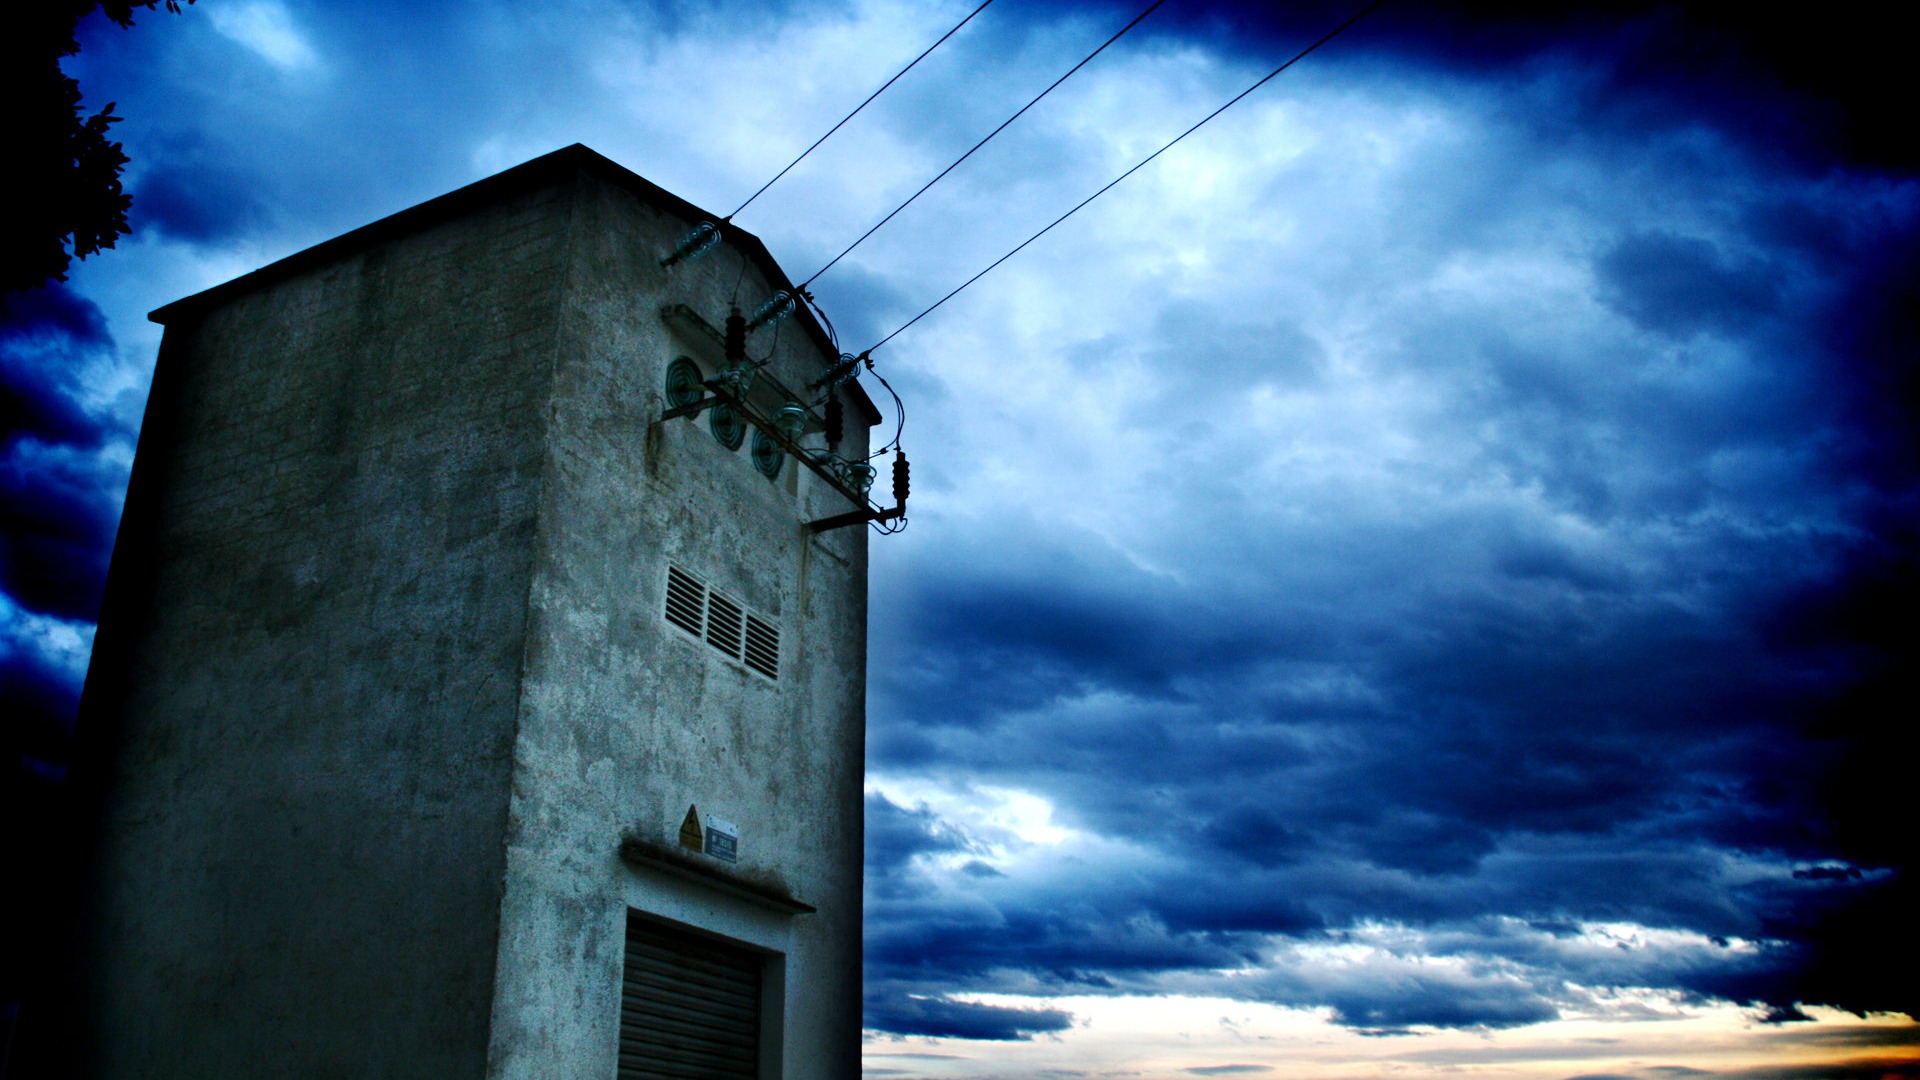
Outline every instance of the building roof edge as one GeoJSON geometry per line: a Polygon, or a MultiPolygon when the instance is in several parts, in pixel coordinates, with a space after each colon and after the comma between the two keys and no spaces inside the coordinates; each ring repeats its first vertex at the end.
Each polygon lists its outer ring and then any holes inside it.
{"type": "MultiPolygon", "coordinates": [[[[188,322],[241,295],[294,276],[366,248],[469,214],[488,204],[547,185],[558,184],[585,171],[627,189],[658,208],[690,221],[721,223],[721,218],[662,188],[585,145],[574,143],[316,244],[226,282],[159,307],[149,313],[149,320],[164,325],[188,322]]],[[[723,223],[724,237],[756,264],[774,289],[794,291],[794,285],[757,236],[730,223],[723,223]]],[[[839,350],[817,318],[803,303],[795,315],[830,365],[839,358],[839,350]]],[[[880,414],[859,384],[850,385],[870,425],[880,423],[880,414]]]]}

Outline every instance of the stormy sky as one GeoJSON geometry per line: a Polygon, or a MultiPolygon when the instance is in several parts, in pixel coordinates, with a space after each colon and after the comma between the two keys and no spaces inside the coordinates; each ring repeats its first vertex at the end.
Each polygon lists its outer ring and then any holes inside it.
{"type": "MultiPolygon", "coordinates": [[[[1914,434],[1919,157],[1900,98],[1892,26],[1720,7],[1387,4],[874,353],[909,409],[903,440],[916,465],[912,528],[873,544],[866,953],[871,1076],[1480,1075],[1570,1077],[1910,1075],[1920,1059],[1915,978],[1911,752],[1920,463],[1914,434]]],[[[136,232],[53,287],[7,298],[0,377],[0,631],[15,778],[56,788],[158,336],[147,310],[536,155],[580,141],[717,215],[730,211],[973,4],[413,3],[206,0],[124,30],[94,15],[67,65],[93,105],[118,104],[136,232]]],[[[1358,9],[1171,0],[813,285],[850,351],[869,346],[1358,9]]],[[[1145,6],[999,0],[737,218],[803,279],[1145,6]]]]}

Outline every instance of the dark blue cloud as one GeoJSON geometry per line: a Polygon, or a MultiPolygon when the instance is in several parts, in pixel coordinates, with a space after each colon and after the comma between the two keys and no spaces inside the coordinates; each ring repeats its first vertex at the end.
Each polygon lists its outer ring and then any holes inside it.
{"type": "Polygon", "coordinates": [[[0,327],[0,406],[6,426],[0,442],[0,588],[24,609],[89,622],[97,612],[125,480],[124,467],[95,453],[109,439],[128,437],[120,418],[101,414],[81,401],[81,369],[112,350],[97,308],[58,285],[7,297],[0,327]]]}
{"type": "Polygon", "coordinates": [[[51,451],[15,451],[0,463],[0,587],[24,609],[89,623],[97,616],[119,511],[117,480],[124,488],[124,471],[88,457],[51,451]]]}
{"type": "MultiPolygon", "coordinates": [[[[1407,546],[1405,586],[1343,596],[1259,550],[1260,518],[1217,496],[1204,523],[1208,564],[1182,567],[1180,583],[1036,521],[947,542],[903,598],[901,664],[875,664],[877,690],[908,722],[875,731],[876,766],[986,776],[1050,794],[1064,820],[1160,852],[1215,852],[1186,866],[1184,906],[1155,891],[1124,890],[1159,927],[1303,938],[1370,916],[1432,927],[1494,911],[1535,919],[1614,920],[1777,942],[1751,954],[1605,976],[1740,1000],[1911,1010],[1920,1004],[1894,974],[1920,966],[1898,912],[1913,907],[1914,844],[1897,801],[1913,780],[1894,733],[1916,709],[1913,610],[1920,538],[1914,448],[1916,333],[1912,211],[1899,197],[1841,214],[1833,203],[1761,193],[1710,241],[1683,231],[1628,229],[1593,248],[1596,297],[1664,346],[1658,357],[1702,366],[1695,374],[1580,365],[1475,325],[1432,326],[1409,365],[1456,362],[1486,375],[1458,405],[1463,425],[1501,426],[1482,451],[1500,473],[1536,482],[1552,507],[1623,534],[1668,533],[1666,578],[1635,571],[1612,550],[1576,550],[1531,522],[1462,517],[1447,535],[1374,533],[1355,559],[1407,546]],[[1743,886],[1723,876],[1724,858],[1786,859],[1853,869],[1743,886]],[[1290,684],[1308,670],[1354,693],[1304,701],[1290,684]],[[1485,553],[1481,565],[1448,577],[1449,545],[1485,553]],[[1789,462],[1766,477],[1727,468],[1742,460],[1789,462]],[[1746,369],[1708,373],[1727,354],[1746,369]]],[[[1537,986],[1488,998],[1403,989],[1338,999],[1352,1025],[1526,1023],[1551,1012],[1537,986]]],[[[1239,345],[1190,367],[1199,399],[1257,374],[1257,333],[1228,330],[1239,345]]],[[[1277,385],[1312,386],[1316,353],[1283,338],[1277,385]]],[[[991,958],[965,953],[949,969],[965,979],[993,970],[991,958]]],[[[1522,955],[1517,942],[1481,942],[1479,955],[1522,955]]],[[[1281,994],[1288,1003],[1333,1003],[1327,991],[1281,994]]],[[[1044,973],[1007,948],[1002,963],[1044,973]]]]}
{"type": "Polygon", "coordinates": [[[1251,941],[1238,942],[1226,936],[1178,930],[1144,919],[1148,906],[1129,896],[1050,897],[1042,906],[1023,905],[1002,910],[974,904],[934,903],[876,907],[878,926],[869,926],[866,950],[869,972],[880,979],[924,987],[938,987],[999,971],[1027,972],[1063,987],[1100,987],[1112,985],[1110,977],[1125,973],[1159,972],[1234,966],[1251,958],[1251,941]]]}
{"type": "Polygon", "coordinates": [[[930,996],[869,994],[865,1003],[867,1027],[895,1034],[997,1041],[1024,1040],[1039,1034],[1067,1030],[1073,1023],[1072,1014],[1056,1009],[1024,1009],[965,1002],[930,996]]]}
{"type": "Polygon", "coordinates": [[[1762,264],[1735,265],[1708,240],[1654,232],[1623,238],[1598,260],[1604,294],[1621,312],[1650,329],[1678,336],[1709,329],[1732,330],[1769,315],[1779,301],[1778,268],[1762,264]]]}
{"type": "Polygon", "coordinates": [[[874,897],[906,896],[924,891],[924,882],[913,872],[912,859],[921,854],[962,853],[973,851],[973,845],[961,832],[945,823],[924,807],[909,809],[898,806],[880,794],[870,792],[865,799],[865,864],[867,888],[874,897]]]}
{"type": "MultiPolygon", "coordinates": [[[[1040,528],[1014,563],[960,545],[914,583],[900,666],[876,664],[876,684],[912,721],[875,734],[878,766],[994,776],[1051,794],[1069,821],[1164,852],[1211,848],[1218,860],[1191,865],[1177,892],[1131,892],[1135,905],[1080,919],[1146,917],[1172,933],[1313,935],[1346,919],[1390,917],[1428,926],[1496,910],[1542,918],[1617,920],[1785,942],[1756,955],[1607,976],[1743,1001],[1819,1001],[1864,1010],[1917,1006],[1895,973],[1913,969],[1899,911],[1911,908],[1912,845],[1895,802],[1912,783],[1889,724],[1914,709],[1912,641],[1912,502],[1892,473],[1850,472],[1864,509],[1848,531],[1780,545],[1732,533],[1703,568],[1716,601],[1707,607],[1671,602],[1613,571],[1525,533],[1489,537],[1490,566],[1513,585],[1438,590],[1354,649],[1352,630],[1375,621],[1363,609],[1322,616],[1318,641],[1289,627],[1290,596],[1230,604],[1115,560],[1102,544],[1050,549],[1040,528]],[[1803,888],[1735,887],[1720,876],[1723,853],[1813,859],[1841,856],[1892,869],[1879,877],[1802,875],[1803,888]],[[1343,663],[1376,693],[1337,704],[1304,702],[1271,682],[1290,665],[1343,663]],[[1521,837],[1593,838],[1561,856],[1512,854],[1521,837]],[[1380,880],[1356,890],[1355,863],[1435,882],[1420,888],[1380,880]],[[1247,864],[1295,873],[1263,885],[1226,869],[1247,864]]],[[[1744,335],[1777,320],[1771,288],[1696,246],[1627,237],[1601,258],[1616,304],[1661,333],[1744,335]],[[1662,283],[1656,257],[1672,259],[1684,271],[1662,283]]],[[[927,912],[873,912],[881,969],[913,955],[918,979],[993,982],[996,969],[1083,981],[1191,968],[1224,939],[1187,938],[1185,950],[1029,960],[1034,914],[1066,896],[1029,896],[961,937],[934,936],[897,951],[893,917],[930,928],[927,912]]],[[[1416,980],[1355,989],[1287,992],[1280,1001],[1333,1006],[1353,1026],[1508,1026],[1558,1015],[1539,987],[1425,987],[1416,980]]],[[[1675,431],[1668,460],[1710,455],[1770,429],[1848,455],[1825,431],[1872,443],[1882,438],[1846,391],[1726,418],[1718,432],[1675,431]]],[[[1764,509],[1769,495],[1702,490],[1677,504],[1571,498],[1570,507],[1626,521],[1700,513],[1715,505],[1764,509]]],[[[1782,494],[1775,517],[1791,523],[1825,476],[1813,470],[1782,494]]],[[[1823,348],[1799,358],[1851,386],[1850,357],[1823,348]]],[[[1553,450],[1546,456],[1577,477],[1606,477],[1606,461],[1553,450]]],[[[1873,294],[1882,284],[1822,269],[1838,288],[1873,294]]],[[[1517,944],[1480,942],[1478,955],[1519,955],[1517,944]]],[[[1587,969],[1567,971],[1569,981],[1606,985],[1587,969]]]]}
{"type": "Polygon", "coordinates": [[[1360,986],[1328,996],[1339,1023],[1357,1027],[1374,1028],[1419,1025],[1438,1027],[1497,1028],[1522,1026],[1557,1019],[1560,1013],[1553,1005],[1541,1000],[1532,987],[1515,985],[1505,987],[1480,985],[1464,986],[1459,981],[1416,978],[1360,986]]]}
{"type": "Polygon", "coordinates": [[[112,359],[113,344],[100,310],[62,284],[0,297],[0,818],[10,826],[0,856],[14,884],[0,907],[17,940],[0,981],[0,994],[17,1003],[22,974],[49,962],[47,926],[57,924],[38,885],[70,876],[76,819],[65,784],[80,693],[87,625],[96,617],[125,481],[124,441],[131,437],[123,402],[95,403],[86,390],[87,372],[112,359]]]}
{"type": "MultiPolygon", "coordinates": [[[[1832,808],[1797,736],[1812,692],[1780,655],[1725,627],[1674,625],[1677,612],[1581,640],[1504,608],[1417,638],[1377,668],[1399,695],[1376,714],[1340,715],[1347,737],[1309,753],[1294,749],[1312,728],[1276,714],[1254,724],[1189,707],[1159,711],[1151,698],[1102,727],[1094,714],[1065,727],[965,710],[988,728],[977,738],[937,734],[909,760],[1037,778],[1082,825],[1164,851],[1191,850],[1197,839],[1221,855],[1160,891],[1136,895],[1136,908],[1169,930],[1312,935],[1325,920],[1389,916],[1420,923],[1499,911],[1605,919],[1806,941],[1844,907],[1808,890],[1764,898],[1728,894],[1711,851],[1661,850],[1659,837],[1720,838],[1759,850],[1831,851],[1832,808]],[[1438,891],[1354,894],[1349,860],[1451,883],[1438,891]],[[1488,860],[1515,834],[1593,835],[1594,846],[1559,857],[1488,860]],[[1247,864],[1304,870],[1264,886],[1224,868],[1247,864]],[[1250,742],[1249,732],[1281,735],[1250,742]]],[[[1168,971],[1210,961],[1211,943],[1197,937],[1170,955],[1128,949],[1045,958],[1048,936],[1016,910],[924,938],[887,924],[895,913],[923,932],[937,925],[927,912],[878,911],[872,954],[883,965],[912,959],[924,973],[983,974],[1001,966],[1080,979],[1160,964],[1168,971]]],[[[1496,999],[1401,984],[1394,993],[1342,998],[1341,1015],[1354,1025],[1449,1024],[1492,1026],[1539,1021],[1552,1011],[1524,986],[1496,999]]],[[[930,611],[927,651],[969,647],[969,634],[983,634],[1001,671],[1036,649],[1075,674],[1057,680],[1058,693],[1136,693],[1140,673],[1110,679],[1104,649],[1078,632],[1054,636],[1030,625],[996,637],[997,619],[961,631],[930,611]]],[[[1731,971],[1668,972],[1661,977],[1697,992],[1786,1001],[1810,985],[1811,953],[1796,947],[1731,971]]],[[[1177,656],[1195,637],[1176,608],[1160,636],[1177,656]]],[[[1227,686],[1258,679],[1252,666],[1221,662],[1206,673],[1227,686]]],[[[1057,599],[1041,595],[998,598],[1010,610],[1044,610],[1057,599]]],[[[1902,999],[1888,981],[1853,978],[1856,993],[1876,981],[1885,1008],[1902,999]]],[[[1850,944],[1891,931],[1877,917],[1850,944]]],[[[1892,776],[1871,790],[1905,790],[1892,776]]]]}
{"type": "Polygon", "coordinates": [[[203,140],[178,137],[156,141],[141,159],[139,175],[128,184],[133,198],[129,221],[137,233],[158,235],[195,244],[214,244],[233,240],[268,223],[271,216],[261,194],[270,187],[259,177],[245,174],[235,163],[241,157],[228,149],[209,145],[203,140]]]}
{"type": "Polygon", "coordinates": [[[46,287],[0,297],[0,445],[11,446],[16,439],[29,436],[45,442],[93,446],[105,435],[101,423],[79,404],[81,367],[101,354],[110,351],[113,345],[98,307],[73,293],[66,285],[55,283],[46,287]]]}
{"type": "MultiPolygon", "coordinates": [[[[1596,74],[1570,84],[1557,109],[1539,114],[1534,122],[1582,131],[1626,134],[1703,119],[1795,164],[1819,166],[1836,156],[1873,167],[1910,167],[1920,162],[1920,140],[1899,119],[1899,34],[1889,21],[1810,20],[1788,9],[1765,11],[1728,4],[1671,5],[1633,0],[1600,0],[1543,7],[1502,2],[1383,6],[1340,38],[1340,50],[1372,56],[1398,73],[1425,68],[1468,74],[1485,83],[1513,80],[1543,69],[1588,70],[1596,74]]],[[[1162,21],[1179,36],[1204,36],[1215,46],[1277,63],[1363,7],[1361,3],[1250,4],[1216,0],[1168,11],[1162,21]]]]}
{"type": "MultiPolygon", "coordinates": [[[[0,594],[0,753],[5,756],[6,821],[33,822],[36,837],[56,836],[47,802],[64,777],[81,687],[78,669],[46,640],[46,616],[72,634],[96,618],[126,479],[122,456],[102,452],[131,437],[126,419],[111,409],[100,409],[86,401],[83,372],[111,356],[114,347],[99,309],[60,284],[0,298],[0,594]]],[[[57,840],[38,840],[8,858],[33,866],[60,846],[57,840]]]]}
{"type": "Polygon", "coordinates": [[[1200,830],[1200,837],[1214,850],[1228,857],[1247,861],[1259,866],[1270,867],[1295,862],[1313,846],[1312,838],[1297,828],[1289,826],[1272,808],[1249,801],[1212,816],[1200,830]]]}
{"type": "Polygon", "coordinates": [[[64,777],[72,728],[78,705],[79,691],[70,673],[48,662],[48,658],[36,651],[11,644],[0,651],[0,693],[10,713],[7,723],[0,727],[0,735],[10,771],[17,766],[20,771],[14,779],[27,778],[33,782],[56,783],[64,777]]]}

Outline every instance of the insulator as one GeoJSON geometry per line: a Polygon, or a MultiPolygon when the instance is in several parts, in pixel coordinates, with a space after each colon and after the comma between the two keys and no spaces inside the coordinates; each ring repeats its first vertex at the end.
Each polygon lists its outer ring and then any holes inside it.
{"type": "Polygon", "coordinates": [[[907,500],[909,492],[909,462],[904,455],[904,451],[896,451],[896,457],[892,467],[893,473],[893,494],[897,505],[903,505],[907,500]]]}
{"type": "Polygon", "coordinates": [[[744,363],[746,355],[745,348],[746,321],[738,309],[734,308],[726,320],[724,340],[725,357],[730,366],[737,367],[744,363]]]}
{"type": "Polygon", "coordinates": [[[829,446],[837,448],[844,436],[844,408],[837,394],[828,398],[825,407],[824,426],[826,438],[829,446]]]}
{"type": "Polygon", "coordinates": [[[683,237],[669,256],[660,260],[662,267],[668,267],[683,261],[690,261],[699,257],[721,241],[721,233],[718,227],[710,222],[703,222],[683,237]]]}
{"type": "Polygon", "coordinates": [[[830,389],[837,386],[855,373],[859,362],[857,358],[847,354],[842,354],[841,362],[819,379],[810,384],[811,389],[826,387],[830,389]]]}
{"type": "Polygon", "coordinates": [[[779,292],[758,308],[748,320],[747,327],[749,331],[780,320],[793,313],[798,304],[791,293],[783,290],[779,292]]]}
{"type": "Polygon", "coordinates": [[[797,403],[789,402],[781,407],[771,419],[772,425],[781,436],[790,442],[798,440],[804,432],[809,416],[807,410],[797,403]]]}

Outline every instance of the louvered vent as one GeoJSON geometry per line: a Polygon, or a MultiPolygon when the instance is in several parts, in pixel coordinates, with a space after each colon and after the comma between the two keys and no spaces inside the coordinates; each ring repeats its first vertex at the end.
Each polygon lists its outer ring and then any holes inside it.
{"type": "Polygon", "coordinates": [[[629,915],[619,1031],[618,1079],[632,1080],[754,1080],[759,1074],[762,958],[743,949],[671,929],[629,915]]]}
{"type": "Polygon", "coordinates": [[[715,648],[735,659],[740,658],[742,639],[742,609],[730,599],[718,593],[710,593],[709,598],[706,641],[715,648]]]}
{"type": "Polygon", "coordinates": [[[778,624],[751,613],[725,594],[710,589],[699,579],[675,566],[669,566],[664,616],[670,623],[770,680],[779,679],[780,653],[780,630],[778,624]]]}
{"type": "Polygon", "coordinates": [[[777,680],[779,676],[780,641],[778,627],[752,615],[747,615],[745,622],[745,639],[744,660],[747,666],[771,679],[777,680]]]}
{"type": "Polygon", "coordinates": [[[697,637],[703,636],[703,618],[706,600],[706,588],[702,583],[675,567],[669,567],[665,613],[666,620],[697,637]]]}

